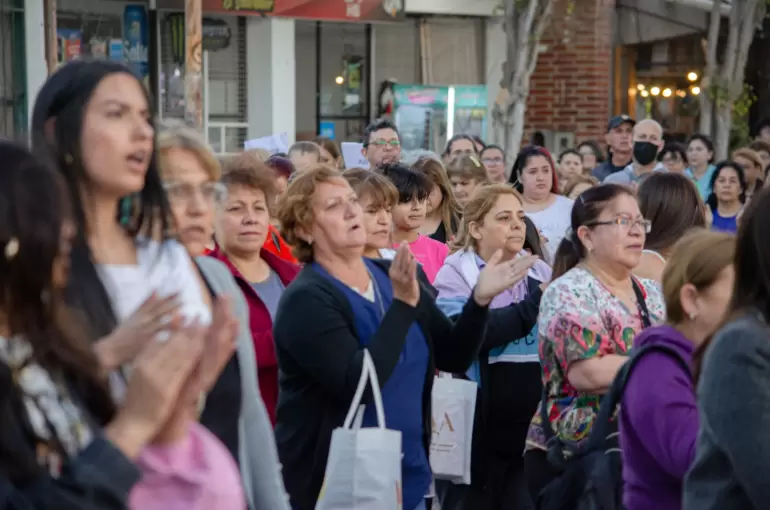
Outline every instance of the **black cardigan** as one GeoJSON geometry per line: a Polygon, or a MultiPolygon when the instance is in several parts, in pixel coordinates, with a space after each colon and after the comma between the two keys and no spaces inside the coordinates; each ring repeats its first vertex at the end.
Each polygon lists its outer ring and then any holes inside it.
{"type": "MultiPolygon", "coordinates": [[[[35,476],[25,476],[18,473],[13,461],[26,462],[28,466],[36,464],[36,446],[21,399],[16,390],[5,385],[8,367],[0,364],[4,390],[0,398],[0,414],[2,421],[0,436],[0,450],[4,452],[0,462],[0,508],[6,510],[123,510],[127,508],[129,492],[140,479],[140,473],[137,467],[110,442],[97,435],[85,449],[72,458],[66,460],[59,478],[52,478],[44,468],[35,476]]],[[[99,434],[98,429],[94,426],[94,433],[99,434]]]]}
{"type": "MultiPolygon", "coordinates": [[[[347,298],[335,284],[307,265],[286,289],[281,298],[274,326],[274,337],[279,368],[279,395],[275,433],[286,487],[294,510],[310,510],[314,508],[322,484],[332,431],[341,426],[351,403],[362,370],[363,350],[357,336],[353,313],[347,298]]],[[[471,298],[454,324],[437,307],[432,292],[421,277],[421,294],[418,306],[412,307],[401,301],[394,300],[384,316],[379,328],[367,348],[374,362],[381,386],[385,384],[396,366],[404,345],[408,330],[415,320],[420,324],[429,348],[429,364],[423,389],[423,440],[427,453],[431,435],[431,391],[436,368],[448,372],[465,372],[476,357],[484,337],[488,308],[480,306],[471,298]]],[[[387,273],[390,261],[374,260],[387,273]]],[[[365,400],[371,402],[371,391],[366,391],[365,400]]]]}

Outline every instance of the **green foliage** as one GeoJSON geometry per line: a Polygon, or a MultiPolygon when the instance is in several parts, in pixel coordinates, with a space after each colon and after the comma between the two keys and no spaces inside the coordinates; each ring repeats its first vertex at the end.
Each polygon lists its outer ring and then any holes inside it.
{"type": "Polygon", "coordinates": [[[749,112],[752,105],[756,102],[757,98],[750,85],[744,84],[743,91],[733,105],[732,114],[732,126],[730,136],[730,151],[734,150],[738,148],[747,146],[751,141],[751,128],[749,124],[749,112]]]}

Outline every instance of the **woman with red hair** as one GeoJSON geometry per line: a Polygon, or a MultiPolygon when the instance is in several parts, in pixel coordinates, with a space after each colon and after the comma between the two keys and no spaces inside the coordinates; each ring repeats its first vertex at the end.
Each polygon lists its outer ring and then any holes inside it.
{"type": "Polygon", "coordinates": [[[552,264],[556,249],[561,241],[565,236],[570,224],[572,208],[574,201],[559,194],[558,180],[551,155],[545,148],[537,146],[527,146],[521,150],[514,163],[509,182],[521,193],[524,211],[538,229],[543,239],[543,245],[546,262],[552,264]]]}

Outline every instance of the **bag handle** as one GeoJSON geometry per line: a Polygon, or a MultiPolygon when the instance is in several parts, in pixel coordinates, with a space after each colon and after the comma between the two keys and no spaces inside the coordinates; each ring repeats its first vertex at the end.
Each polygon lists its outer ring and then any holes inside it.
{"type": "Polygon", "coordinates": [[[385,429],[385,422],[384,409],[380,387],[374,363],[368,350],[364,349],[363,353],[362,370],[358,385],[342,428],[350,429],[353,423],[354,418],[360,405],[367,382],[370,382],[376,411],[378,428],[385,429]]]}
{"type": "Polygon", "coordinates": [[[609,390],[602,399],[599,408],[599,412],[595,419],[588,442],[588,449],[600,446],[605,439],[610,430],[610,423],[615,412],[623,397],[627,383],[634,369],[642,358],[647,354],[657,352],[664,354],[678,363],[682,369],[691,376],[691,367],[674,348],[664,344],[651,344],[643,347],[632,355],[629,360],[625,363],[616,376],[609,390]]]}

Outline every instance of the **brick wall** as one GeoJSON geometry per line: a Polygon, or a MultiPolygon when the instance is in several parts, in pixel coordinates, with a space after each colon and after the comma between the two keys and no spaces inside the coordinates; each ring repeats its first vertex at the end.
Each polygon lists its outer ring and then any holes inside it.
{"type": "Polygon", "coordinates": [[[603,139],[610,114],[610,94],[612,85],[611,62],[613,56],[611,40],[613,13],[615,0],[574,0],[572,13],[568,15],[566,5],[569,0],[556,0],[552,25],[544,32],[541,42],[541,52],[532,78],[525,125],[525,136],[528,140],[534,130],[545,130],[575,132],[576,143],[588,139],[603,139]]]}

